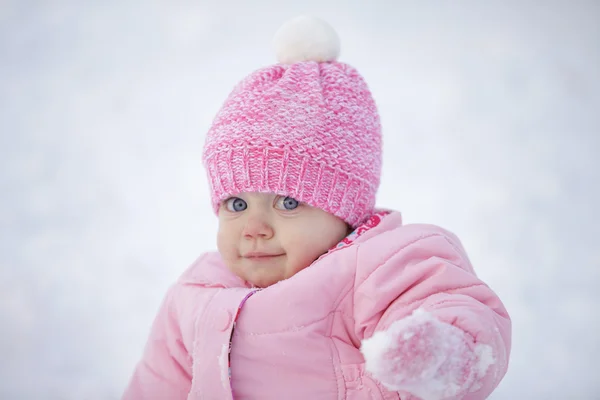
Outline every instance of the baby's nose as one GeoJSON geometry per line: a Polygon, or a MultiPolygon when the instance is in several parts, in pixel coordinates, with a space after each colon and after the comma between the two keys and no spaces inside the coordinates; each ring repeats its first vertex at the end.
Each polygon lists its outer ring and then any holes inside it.
{"type": "Polygon", "coordinates": [[[267,239],[273,236],[273,230],[271,226],[265,218],[260,216],[251,216],[248,220],[244,229],[244,236],[250,238],[258,238],[267,239]]]}

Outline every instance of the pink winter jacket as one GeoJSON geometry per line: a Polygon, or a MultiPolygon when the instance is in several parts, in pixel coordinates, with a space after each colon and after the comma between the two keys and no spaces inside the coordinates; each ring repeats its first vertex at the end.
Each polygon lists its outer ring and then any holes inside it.
{"type": "Polygon", "coordinates": [[[506,372],[509,357],[511,324],[505,308],[492,290],[477,278],[462,246],[454,235],[438,227],[427,225],[402,225],[400,213],[392,213],[386,216],[374,215],[369,222],[307,268],[291,278],[261,290],[251,288],[226,268],[218,254],[208,253],[199,258],[170,289],[156,318],[142,359],[136,368],[123,399],[301,399],[322,400],[413,399],[417,397],[388,391],[365,371],[365,361],[360,351],[361,341],[421,308],[443,321],[462,329],[479,343],[488,344],[493,351],[494,361],[475,390],[463,398],[468,400],[485,399],[498,384],[506,372]]]}

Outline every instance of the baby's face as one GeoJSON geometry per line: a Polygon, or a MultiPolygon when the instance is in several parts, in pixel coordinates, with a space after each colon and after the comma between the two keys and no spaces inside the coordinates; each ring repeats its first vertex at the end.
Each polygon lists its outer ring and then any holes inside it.
{"type": "Polygon", "coordinates": [[[320,209],[312,207],[288,197],[262,193],[244,193],[222,202],[219,211],[218,249],[228,268],[241,278],[257,287],[267,287],[277,282],[290,277],[308,266],[342,239],[349,233],[348,227],[343,220],[320,209]]]}

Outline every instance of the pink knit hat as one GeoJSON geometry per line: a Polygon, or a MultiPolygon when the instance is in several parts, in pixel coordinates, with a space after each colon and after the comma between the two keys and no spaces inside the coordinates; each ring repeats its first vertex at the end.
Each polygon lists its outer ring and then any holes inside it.
{"type": "Polygon", "coordinates": [[[217,211],[221,202],[229,197],[245,192],[265,192],[288,196],[337,216],[355,228],[373,212],[381,171],[381,127],[376,105],[364,80],[353,67],[336,61],[339,51],[339,40],[334,30],[322,20],[309,17],[300,17],[290,21],[281,27],[274,38],[279,63],[255,71],[236,86],[217,115],[207,135],[203,157],[211,187],[213,208],[217,211]]]}

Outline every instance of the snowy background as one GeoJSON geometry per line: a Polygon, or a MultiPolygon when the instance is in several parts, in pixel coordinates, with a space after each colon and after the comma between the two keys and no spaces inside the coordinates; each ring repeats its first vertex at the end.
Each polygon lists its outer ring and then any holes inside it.
{"type": "Polygon", "coordinates": [[[429,222],[444,226],[461,236],[481,277],[501,295],[514,321],[514,340],[510,372],[491,399],[600,399],[600,376],[596,370],[600,352],[600,289],[600,221],[597,208],[600,198],[600,1],[429,2],[347,1],[343,4],[322,0],[287,1],[32,1],[2,0],[0,12],[0,399],[118,399],[142,350],[152,318],[167,287],[201,252],[215,248],[216,219],[211,213],[201,155],[204,136],[217,109],[236,82],[256,68],[275,62],[269,41],[281,22],[302,13],[315,13],[332,23],[342,39],[342,60],[356,66],[367,80],[381,109],[385,141],[384,170],[378,204],[401,210],[407,222],[429,222]]]}

